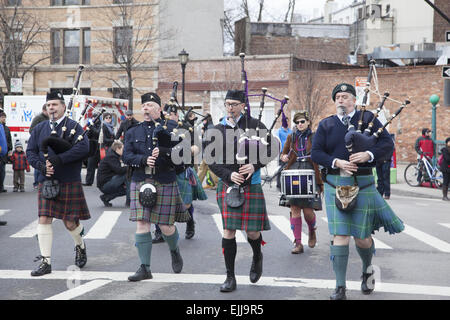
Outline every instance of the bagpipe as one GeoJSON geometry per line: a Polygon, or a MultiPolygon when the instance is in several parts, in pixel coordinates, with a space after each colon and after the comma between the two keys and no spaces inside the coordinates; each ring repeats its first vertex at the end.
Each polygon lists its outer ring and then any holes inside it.
{"type": "MultiPolygon", "coordinates": [[[[63,124],[60,135],[58,135],[56,127],[54,125],[55,115],[50,113],[50,118],[51,134],[41,142],[40,148],[43,153],[45,161],[49,160],[49,147],[57,155],[65,152],[71,149],[75,145],[84,139],[85,136],[94,125],[96,123],[100,120],[101,115],[107,110],[102,108],[101,112],[89,123],[83,133],[75,137],[76,133],[76,127],[83,118],[90,105],[85,106],[78,121],[70,131],[68,135],[67,133],[68,129],[67,122],[72,112],[73,103],[76,96],[79,94],[82,74],[84,67],[85,66],[81,65],[78,68],[76,77],[74,82],[72,95],[66,109],[64,117],[63,124]]],[[[55,179],[51,177],[47,177],[43,184],[42,192],[42,196],[47,199],[53,199],[57,197],[59,193],[59,182],[55,179]]]]}
{"type": "Polygon", "coordinates": [[[361,106],[360,117],[358,121],[358,126],[356,129],[353,124],[349,124],[348,131],[345,136],[345,146],[350,153],[356,153],[366,151],[375,145],[379,137],[385,129],[401,112],[410,103],[409,99],[402,102],[389,98],[389,92],[385,92],[383,96],[380,95],[378,89],[378,82],[375,64],[375,60],[371,59],[369,62],[369,70],[361,106]],[[378,117],[384,106],[386,99],[394,102],[400,104],[400,108],[390,117],[384,125],[374,132],[372,132],[374,122],[378,117]],[[364,120],[364,115],[366,109],[369,91],[373,92],[380,96],[381,100],[371,120],[366,129],[362,131],[364,120]],[[374,79],[376,91],[370,89],[372,78],[374,79]]]}
{"type": "Polygon", "coordinates": [[[262,94],[249,94],[248,81],[247,73],[245,69],[245,53],[240,53],[241,65],[241,81],[245,95],[245,105],[244,109],[245,125],[245,130],[240,136],[238,142],[238,151],[235,158],[241,163],[249,163],[249,153],[251,149],[256,150],[260,150],[264,147],[268,147],[271,142],[272,135],[271,134],[280,116],[282,115],[282,124],[286,127],[288,126],[286,117],[284,112],[284,108],[289,101],[289,97],[285,95],[284,99],[278,99],[267,93],[267,88],[261,88],[262,94]],[[267,98],[271,99],[281,104],[274,120],[265,135],[261,136],[260,131],[261,120],[265,105],[265,99],[267,98]],[[257,122],[254,134],[250,136],[249,123],[249,119],[251,116],[249,97],[261,97],[257,122]]]}

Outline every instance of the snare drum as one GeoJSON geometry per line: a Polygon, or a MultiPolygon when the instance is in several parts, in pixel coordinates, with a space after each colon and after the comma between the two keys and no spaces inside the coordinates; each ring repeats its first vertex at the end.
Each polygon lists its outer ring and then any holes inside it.
{"type": "Polygon", "coordinates": [[[281,173],[281,192],[285,197],[286,199],[297,198],[314,198],[316,193],[315,171],[311,169],[296,169],[294,170],[283,170],[281,173]]]}

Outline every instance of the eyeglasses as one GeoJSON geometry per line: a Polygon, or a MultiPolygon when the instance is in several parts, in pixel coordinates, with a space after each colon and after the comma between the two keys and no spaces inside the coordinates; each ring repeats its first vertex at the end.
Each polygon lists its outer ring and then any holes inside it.
{"type": "Polygon", "coordinates": [[[243,103],[230,103],[232,104],[225,102],[224,105],[226,108],[229,107],[235,107],[243,103]]]}
{"type": "Polygon", "coordinates": [[[301,119],[303,120],[295,121],[293,122],[296,124],[300,124],[298,123],[305,124],[307,120],[301,119]]]}

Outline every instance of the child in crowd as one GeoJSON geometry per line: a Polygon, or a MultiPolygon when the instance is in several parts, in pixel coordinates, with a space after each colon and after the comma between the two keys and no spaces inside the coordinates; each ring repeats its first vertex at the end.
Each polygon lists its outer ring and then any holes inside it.
{"type": "Polygon", "coordinates": [[[20,189],[20,192],[25,192],[24,186],[25,184],[25,170],[30,173],[30,167],[21,143],[22,142],[18,141],[14,144],[15,150],[12,155],[11,158],[14,173],[13,177],[13,181],[14,185],[13,192],[18,192],[20,189]]]}

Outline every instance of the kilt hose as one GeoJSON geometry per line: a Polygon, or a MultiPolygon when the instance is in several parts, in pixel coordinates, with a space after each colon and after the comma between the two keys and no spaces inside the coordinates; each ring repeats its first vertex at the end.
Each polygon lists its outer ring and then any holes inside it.
{"type": "Polygon", "coordinates": [[[192,168],[188,168],[188,169],[182,172],[177,175],[177,182],[180,194],[184,204],[191,204],[195,200],[207,200],[207,196],[203,188],[196,172],[192,168]]]}
{"type": "Polygon", "coordinates": [[[260,184],[255,184],[244,187],[244,192],[245,202],[240,208],[234,208],[228,207],[225,199],[226,191],[228,187],[222,180],[220,180],[217,187],[216,197],[222,216],[223,228],[229,230],[259,231],[270,230],[270,225],[266,209],[264,194],[260,184]]]}
{"type": "Polygon", "coordinates": [[[172,225],[176,222],[185,222],[189,220],[190,216],[180,196],[177,183],[176,181],[166,184],[162,184],[155,180],[150,178],[140,182],[131,181],[130,188],[130,221],[144,221],[156,224],[172,225]],[[144,208],[139,201],[139,190],[144,183],[151,183],[156,187],[157,193],[157,197],[156,204],[151,208],[144,208]]]}
{"type": "MultiPolygon", "coordinates": [[[[335,198],[336,190],[325,182],[325,201],[328,220],[329,231],[331,235],[343,235],[352,236],[356,238],[363,239],[368,237],[381,227],[384,227],[384,231],[393,234],[401,232],[404,228],[403,222],[398,218],[390,207],[377,190],[374,184],[359,191],[357,198],[356,208],[351,212],[346,213],[338,209],[335,204],[335,198]]],[[[336,186],[343,185],[354,185],[353,177],[342,177],[338,175],[327,175],[327,180],[336,186]]],[[[369,184],[374,181],[374,176],[368,175],[366,176],[356,176],[359,187],[369,184]]]]}
{"type": "Polygon", "coordinates": [[[75,182],[66,182],[64,183],[60,182],[60,193],[55,200],[49,200],[42,197],[42,183],[39,183],[38,190],[38,212],[39,216],[45,216],[68,221],[76,221],[90,219],[90,215],[84,194],[81,181],[75,182]]]}

